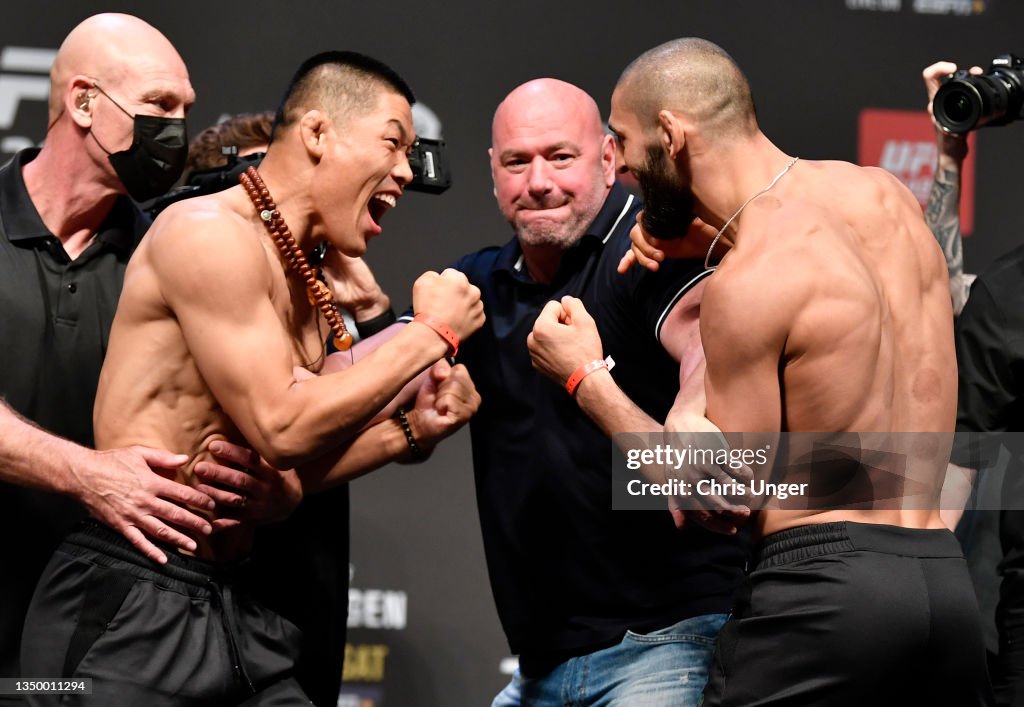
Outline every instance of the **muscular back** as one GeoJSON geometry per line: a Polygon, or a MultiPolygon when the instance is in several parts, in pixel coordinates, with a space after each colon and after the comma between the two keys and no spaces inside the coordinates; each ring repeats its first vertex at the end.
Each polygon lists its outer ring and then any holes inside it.
{"type": "MultiPolygon", "coordinates": [[[[700,322],[708,360],[708,417],[724,429],[738,431],[835,432],[952,432],[955,423],[956,373],[951,310],[943,255],[924,223],[920,208],[907,190],[886,172],[838,162],[805,162],[772,192],[755,201],[744,215],[735,247],[709,281],[700,322]]],[[[894,513],[870,521],[925,526],[937,522],[932,513],[894,513]]],[[[814,522],[844,518],[865,520],[856,512],[812,514],[814,522]]],[[[796,523],[795,517],[778,518],[781,528],[796,523]]],[[[766,531],[777,530],[769,516],[766,531]]]]}

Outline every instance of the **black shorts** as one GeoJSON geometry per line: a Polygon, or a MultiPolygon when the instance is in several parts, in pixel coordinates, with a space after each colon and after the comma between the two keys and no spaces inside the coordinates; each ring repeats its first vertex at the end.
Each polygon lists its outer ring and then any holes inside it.
{"type": "Polygon", "coordinates": [[[703,707],[738,706],[946,705],[964,707],[990,704],[990,691],[978,607],[959,544],[947,530],[919,530],[883,525],[842,522],[798,527],[768,536],[760,545],[754,568],[736,594],[733,616],[721,630],[703,707]]]}
{"type": "Polygon", "coordinates": [[[39,582],[24,627],[21,658],[24,676],[55,678],[92,678],[92,696],[40,695],[29,698],[30,705],[138,705],[149,707],[208,705],[311,705],[291,675],[301,635],[293,625],[249,598],[244,588],[245,563],[212,563],[168,550],[168,564],[160,566],[144,557],[127,540],[102,524],[89,520],[73,531],[56,551],[39,582]]]}

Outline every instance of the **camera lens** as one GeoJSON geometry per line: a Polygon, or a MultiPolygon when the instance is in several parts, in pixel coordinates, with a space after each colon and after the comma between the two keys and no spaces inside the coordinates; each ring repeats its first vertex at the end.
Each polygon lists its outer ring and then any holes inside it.
{"type": "Polygon", "coordinates": [[[961,92],[953,92],[946,96],[943,105],[943,109],[946,115],[954,122],[961,123],[969,119],[973,111],[972,103],[969,97],[965,94],[961,92]]]}
{"type": "Polygon", "coordinates": [[[985,123],[991,112],[992,100],[986,101],[984,97],[990,95],[992,91],[988,83],[980,77],[954,78],[940,87],[933,100],[933,112],[935,120],[949,132],[963,134],[985,123]]]}

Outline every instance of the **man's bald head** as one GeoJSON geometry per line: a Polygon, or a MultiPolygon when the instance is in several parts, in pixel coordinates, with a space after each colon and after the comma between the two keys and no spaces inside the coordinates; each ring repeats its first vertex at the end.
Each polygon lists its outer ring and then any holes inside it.
{"type": "Polygon", "coordinates": [[[665,43],[642,54],[627,67],[620,78],[615,91],[622,105],[636,115],[645,130],[657,125],[659,111],[666,109],[685,114],[701,126],[707,137],[749,134],[757,129],[755,110],[748,82],[732,58],[716,44],[699,38],[682,38],[665,43]]]}
{"type": "Polygon", "coordinates": [[[542,78],[519,85],[497,107],[492,125],[491,167],[497,201],[504,216],[512,224],[523,246],[553,246],[558,249],[567,248],[579,239],[599,212],[614,181],[614,147],[610,136],[605,134],[597,105],[587,93],[573,85],[556,79],[542,78]]]}
{"type": "Polygon", "coordinates": [[[575,85],[557,79],[539,78],[522,84],[509,93],[496,110],[492,123],[492,145],[499,141],[500,132],[512,125],[536,123],[564,123],[579,141],[593,140],[599,143],[604,133],[598,106],[591,96],[575,85]]]}
{"type": "Polygon", "coordinates": [[[131,72],[140,76],[162,78],[180,83],[182,77],[187,83],[188,75],[184,62],[169,40],[155,28],[137,17],[116,13],[105,13],[89,17],[74,28],[61,45],[51,71],[51,87],[49,101],[49,123],[53,125],[64,109],[65,93],[71,81],[78,75],[99,79],[106,89],[118,85],[131,72]]]}

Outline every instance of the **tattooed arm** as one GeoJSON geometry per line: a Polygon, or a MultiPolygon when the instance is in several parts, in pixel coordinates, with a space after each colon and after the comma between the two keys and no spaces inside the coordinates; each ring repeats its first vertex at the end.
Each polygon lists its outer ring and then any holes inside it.
{"type": "Polygon", "coordinates": [[[963,138],[958,139],[962,146],[959,150],[959,154],[951,154],[941,143],[950,142],[949,136],[943,135],[939,139],[940,146],[939,157],[934,180],[925,211],[926,222],[943,250],[947,264],[951,296],[955,315],[959,315],[967,299],[967,287],[963,275],[962,242],[959,217],[960,180],[962,159],[966,152],[966,142],[963,138]]]}
{"type": "MultiPolygon", "coordinates": [[[[959,315],[966,302],[968,290],[963,273],[962,241],[959,216],[961,169],[967,154],[967,142],[964,136],[948,134],[936,125],[938,157],[934,180],[925,211],[926,222],[943,250],[947,264],[954,315],[959,315]]],[[[922,74],[928,96],[928,111],[932,116],[932,100],[944,77],[956,71],[956,65],[949,62],[938,62],[926,68],[922,74]]],[[[976,67],[971,71],[981,71],[976,67]]]]}

